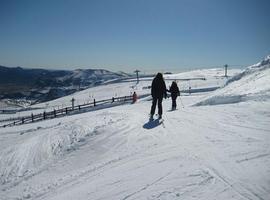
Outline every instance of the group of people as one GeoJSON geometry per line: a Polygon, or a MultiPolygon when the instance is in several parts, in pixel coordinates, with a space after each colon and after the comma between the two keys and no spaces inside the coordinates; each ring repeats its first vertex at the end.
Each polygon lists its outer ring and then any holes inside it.
{"type": "Polygon", "coordinates": [[[158,111],[159,119],[163,118],[162,117],[162,104],[163,96],[166,100],[167,96],[167,92],[169,92],[171,93],[172,105],[172,110],[175,110],[177,105],[176,104],[177,95],[178,97],[180,94],[180,92],[176,82],[174,80],[172,83],[169,90],[167,90],[165,82],[161,73],[158,73],[155,77],[152,82],[151,91],[152,99],[153,97],[152,104],[150,114],[150,119],[153,119],[153,116],[155,112],[156,106],[157,104],[158,106],[158,111]]]}

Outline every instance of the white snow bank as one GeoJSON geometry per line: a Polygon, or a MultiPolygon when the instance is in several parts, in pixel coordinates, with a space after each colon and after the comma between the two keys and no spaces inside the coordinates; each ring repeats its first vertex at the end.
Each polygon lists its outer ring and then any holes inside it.
{"type": "Polygon", "coordinates": [[[267,56],[260,62],[249,67],[251,68],[262,67],[260,66],[269,65],[270,63],[270,55],[267,56]]]}
{"type": "Polygon", "coordinates": [[[20,178],[31,174],[35,174],[38,170],[37,169],[45,165],[43,164],[48,163],[53,159],[75,148],[76,144],[83,140],[83,139],[88,133],[83,127],[79,126],[70,125],[66,125],[63,129],[59,129],[54,132],[49,132],[46,130],[40,130],[33,132],[37,135],[23,141],[16,145],[10,147],[1,152],[0,159],[0,172],[1,176],[0,179],[2,184],[6,183],[12,180],[16,180],[20,178]]]}
{"type": "MultiPolygon", "coordinates": [[[[102,129],[103,132],[108,125],[109,125],[120,118],[111,114],[108,117],[104,112],[96,116],[98,119],[91,119],[86,118],[82,119],[65,118],[66,122],[60,122],[52,127],[50,124],[46,127],[38,127],[34,129],[23,128],[19,130],[20,134],[16,138],[17,142],[12,145],[2,149],[0,155],[0,183],[5,184],[11,182],[18,181],[22,178],[33,176],[49,164],[56,161],[61,157],[75,150],[80,146],[83,145],[90,136],[98,135],[102,129]]],[[[106,132],[110,131],[114,128],[110,126],[106,132]]]]}
{"type": "Polygon", "coordinates": [[[270,95],[270,56],[267,56],[265,59],[257,64],[248,67],[241,73],[236,75],[229,79],[225,86],[219,90],[216,91],[206,98],[195,104],[195,106],[208,105],[213,105],[231,103],[236,103],[244,101],[253,100],[257,100],[261,101],[264,100],[269,99],[270,95]]]}

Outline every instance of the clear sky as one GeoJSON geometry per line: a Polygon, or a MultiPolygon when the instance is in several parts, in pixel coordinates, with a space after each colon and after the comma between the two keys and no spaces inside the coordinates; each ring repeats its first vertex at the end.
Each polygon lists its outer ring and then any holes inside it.
{"type": "Polygon", "coordinates": [[[131,71],[138,69],[144,71],[159,70],[164,71],[221,66],[225,64],[234,65],[246,65],[255,63],[270,53],[270,0],[16,0],[0,0],[0,65],[13,67],[18,66],[37,68],[58,69],[91,68],[102,68],[114,71],[122,70],[131,71]]]}

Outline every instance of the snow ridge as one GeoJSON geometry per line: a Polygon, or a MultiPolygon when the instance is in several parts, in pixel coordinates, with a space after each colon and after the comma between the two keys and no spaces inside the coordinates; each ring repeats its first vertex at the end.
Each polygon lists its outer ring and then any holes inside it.
{"type": "Polygon", "coordinates": [[[196,106],[209,105],[226,104],[235,103],[252,100],[260,101],[264,101],[270,97],[270,54],[262,61],[254,65],[248,67],[242,72],[234,76],[227,81],[224,87],[214,92],[214,93],[193,105],[196,106]]]}

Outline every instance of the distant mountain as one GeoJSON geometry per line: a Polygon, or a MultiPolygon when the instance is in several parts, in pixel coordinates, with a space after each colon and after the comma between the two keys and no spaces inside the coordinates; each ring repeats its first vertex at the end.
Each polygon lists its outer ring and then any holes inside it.
{"type": "Polygon", "coordinates": [[[15,99],[22,98],[36,102],[42,102],[50,100],[64,96],[85,88],[92,86],[101,84],[106,81],[113,79],[119,79],[124,78],[130,76],[127,74],[122,72],[120,73],[115,73],[107,70],[101,69],[78,69],[70,71],[68,70],[57,70],[35,69],[29,69],[18,67],[13,68],[2,66],[0,66],[0,99],[15,99]]]}

